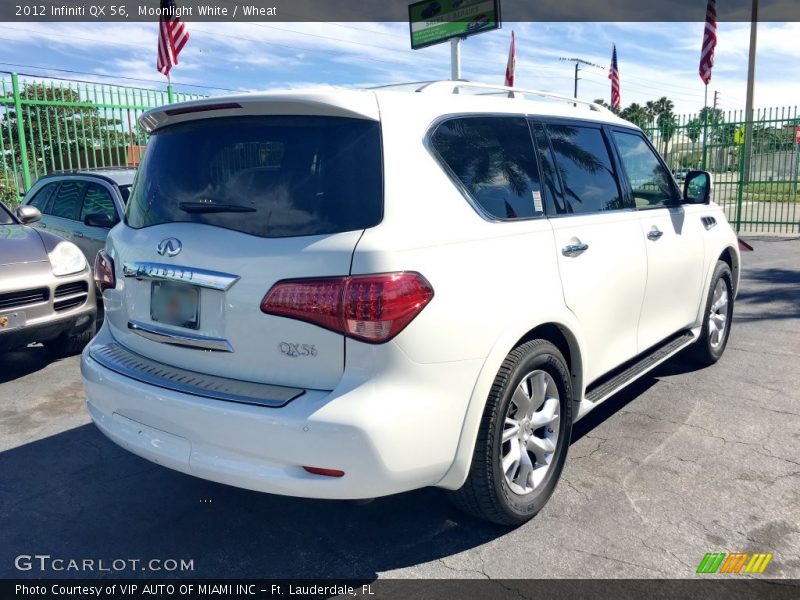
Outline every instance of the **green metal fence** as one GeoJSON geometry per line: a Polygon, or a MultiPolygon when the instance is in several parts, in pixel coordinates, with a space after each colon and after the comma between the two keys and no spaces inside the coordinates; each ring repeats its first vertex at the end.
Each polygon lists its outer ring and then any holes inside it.
{"type": "Polygon", "coordinates": [[[166,104],[201,97],[196,95],[156,90],[52,78],[34,78],[16,74],[0,72],[0,200],[11,205],[42,175],[56,171],[137,166],[146,141],[146,135],[138,126],[138,117],[147,109],[166,104]]]}
{"type": "Polygon", "coordinates": [[[680,180],[685,169],[703,169],[711,172],[714,180],[714,200],[723,207],[729,220],[739,232],[748,233],[772,232],[785,233],[800,233],[800,196],[798,192],[798,181],[800,177],[800,145],[798,141],[800,118],[797,106],[755,110],[752,121],[745,120],[744,111],[725,112],[712,108],[695,115],[653,117],[643,128],[680,180]]]}
{"type": "MultiPolygon", "coordinates": [[[[43,174],[55,171],[137,165],[147,137],[139,128],[137,121],[142,112],[155,106],[201,97],[191,94],[52,78],[45,79],[0,72],[0,201],[12,204],[43,174]]],[[[715,184],[714,199],[721,205],[738,232],[763,232],[800,233],[800,196],[797,189],[800,172],[800,146],[796,132],[800,125],[798,108],[784,108],[756,110],[751,123],[746,121],[742,111],[725,112],[711,109],[692,115],[654,115],[642,113],[639,122],[680,180],[682,169],[702,168],[712,172],[715,184]]]]}

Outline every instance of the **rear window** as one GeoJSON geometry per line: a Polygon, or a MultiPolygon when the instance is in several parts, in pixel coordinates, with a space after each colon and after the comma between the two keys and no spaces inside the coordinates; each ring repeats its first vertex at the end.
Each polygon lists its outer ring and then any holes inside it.
{"type": "Polygon", "coordinates": [[[376,225],[382,217],[382,162],[379,124],[371,121],[338,117],[284,116],[204,119],[169,126],[152,133],[127,205],[126,221],[130,227],[139,228],[171,222],[193,222],[226,228],[261,237],[282,237],[327,234],[366,228],[376,225]]]}

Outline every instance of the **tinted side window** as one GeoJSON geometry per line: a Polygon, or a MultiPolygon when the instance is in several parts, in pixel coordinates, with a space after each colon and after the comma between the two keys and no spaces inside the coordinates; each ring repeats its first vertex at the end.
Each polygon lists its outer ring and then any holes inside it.
{"type": "Polygon", "coordinates": [[[4,205],[0,204],[0,225],[9,225],[17,223],[12,217],[10,212],[6,208],[4,205]]]}
{"type": "Polygon", "coordinates": [[[543,125],[536,123],[531,123],[531,129],[533,133],[538,161],[541,171],[542,184],[546,193],[544,194],[548,212],[550,214],[556,214],[563,211],[556,210],[556,205],[563,207],[562,194],[559,177],[555,165],[553,157],[545,130],[543,125]]]}
{"type": "Polygon", "coordinates": [[[540,180],[529,129],[525,117],[466,117],[448,120],[437,127],[431,138],[432,146],[456,178],[460,181],[477,204],[488,214],[499,219],[529,218],[543,214],[540,180]]]}
{"type": "Polygon", "coordinates": [[[33,206],[40,210],[40,212],[45,213],[48,202],[56,188],[58,187],[58,184],[54,182],[46,185],[36,193],[29,203],[29,205],[33,206]]]}
{"type": "Polygon", "coordinates": [[[548,124],[546,128],[555,154],[557,170],[560,175],[564,190],[563,201],[557,203],[557,212],[577,214],[622,209],[623,205],[620,192],[603,134],[600,129],[581,125],[548,124]]]}
{"type": "Polygon", "coordinates": [[[118,187],[122,200],[123,204],[127,204],[131,189],[131,185],[123,185],[118,187]]]}
{"type": "Polygon", "coordinates": [[[63,181],[54,199],[50,213],[54,216],[74,220],[78,220],[81,210],[82,199],[85,191],[88,185],[86,181],[63,181]]]}
{"type": "Polygon", "coordinates": [[[90,214],[102,214],[106,215],[115,221],[117,220],[117,213],[112,199],[107,189],[97,184],[90,183],[86,192],[80,217],[81,222],[90,214]]]}
{"type": "Polygon", "coordinates": [[[675,203],[678,199],[675,193],[671,176],[663,166],[653,151],[640,134],[616,131],[613,134],[618,149],[621,161],[630,183],[637,208],[657,207],[675,203]]]}

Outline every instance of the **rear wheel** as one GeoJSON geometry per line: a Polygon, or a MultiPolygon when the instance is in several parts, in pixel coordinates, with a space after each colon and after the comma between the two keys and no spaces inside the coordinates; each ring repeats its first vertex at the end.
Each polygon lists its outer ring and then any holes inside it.
{"type": "Polygon", "coordinates": [[[540,511],[554,490],[565,461],[572,428],[572,393],[570,376],[562,355],[554,345],[544,340],[533,340],[520,346],[509,354],[497,375],[488,398],[479,431],[469,475],[461,489],[451,493],[452,500],[461,509],[477,517],[503,525],[518,525],[528,520],[540,511]]]}
{"type": "Polygon", "coordinates": [[[716,266],[713,274],[705,307],[703,324],[700,337],[691,349],[691,357],[700,364],[711,365],[718,361],[724,352],[731,330],[734,302],[731,270],[727,263],[719,261],[716,266]]]}

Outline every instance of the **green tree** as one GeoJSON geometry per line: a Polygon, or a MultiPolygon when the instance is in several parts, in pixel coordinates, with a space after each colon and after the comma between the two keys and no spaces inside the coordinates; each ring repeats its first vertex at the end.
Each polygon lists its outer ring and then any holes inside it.
{"type": "Polygon", "coordinates": [[[700,138],[703,132],[704,126],[703,122],[699,117],[694,117],[687,122],[686,127],[686,134],[689,139],[693,142],[697,142],[700,138]]]}
{"type": "Polygon", "coordinates": [[[612,105],[609,104],[603,99],[598,98],[593,100],[594,103],[602,106],[606,108],[607,108],[613,112],[617,112],[610,106],[612,105]]]}
{"type": "Polygon", "coordinates": [[[649,124],[650,118],[649,114],[646,108],[636,103],[633,103],[619,112],[620,116],[641,128],[645,128],[649,124]]]}

